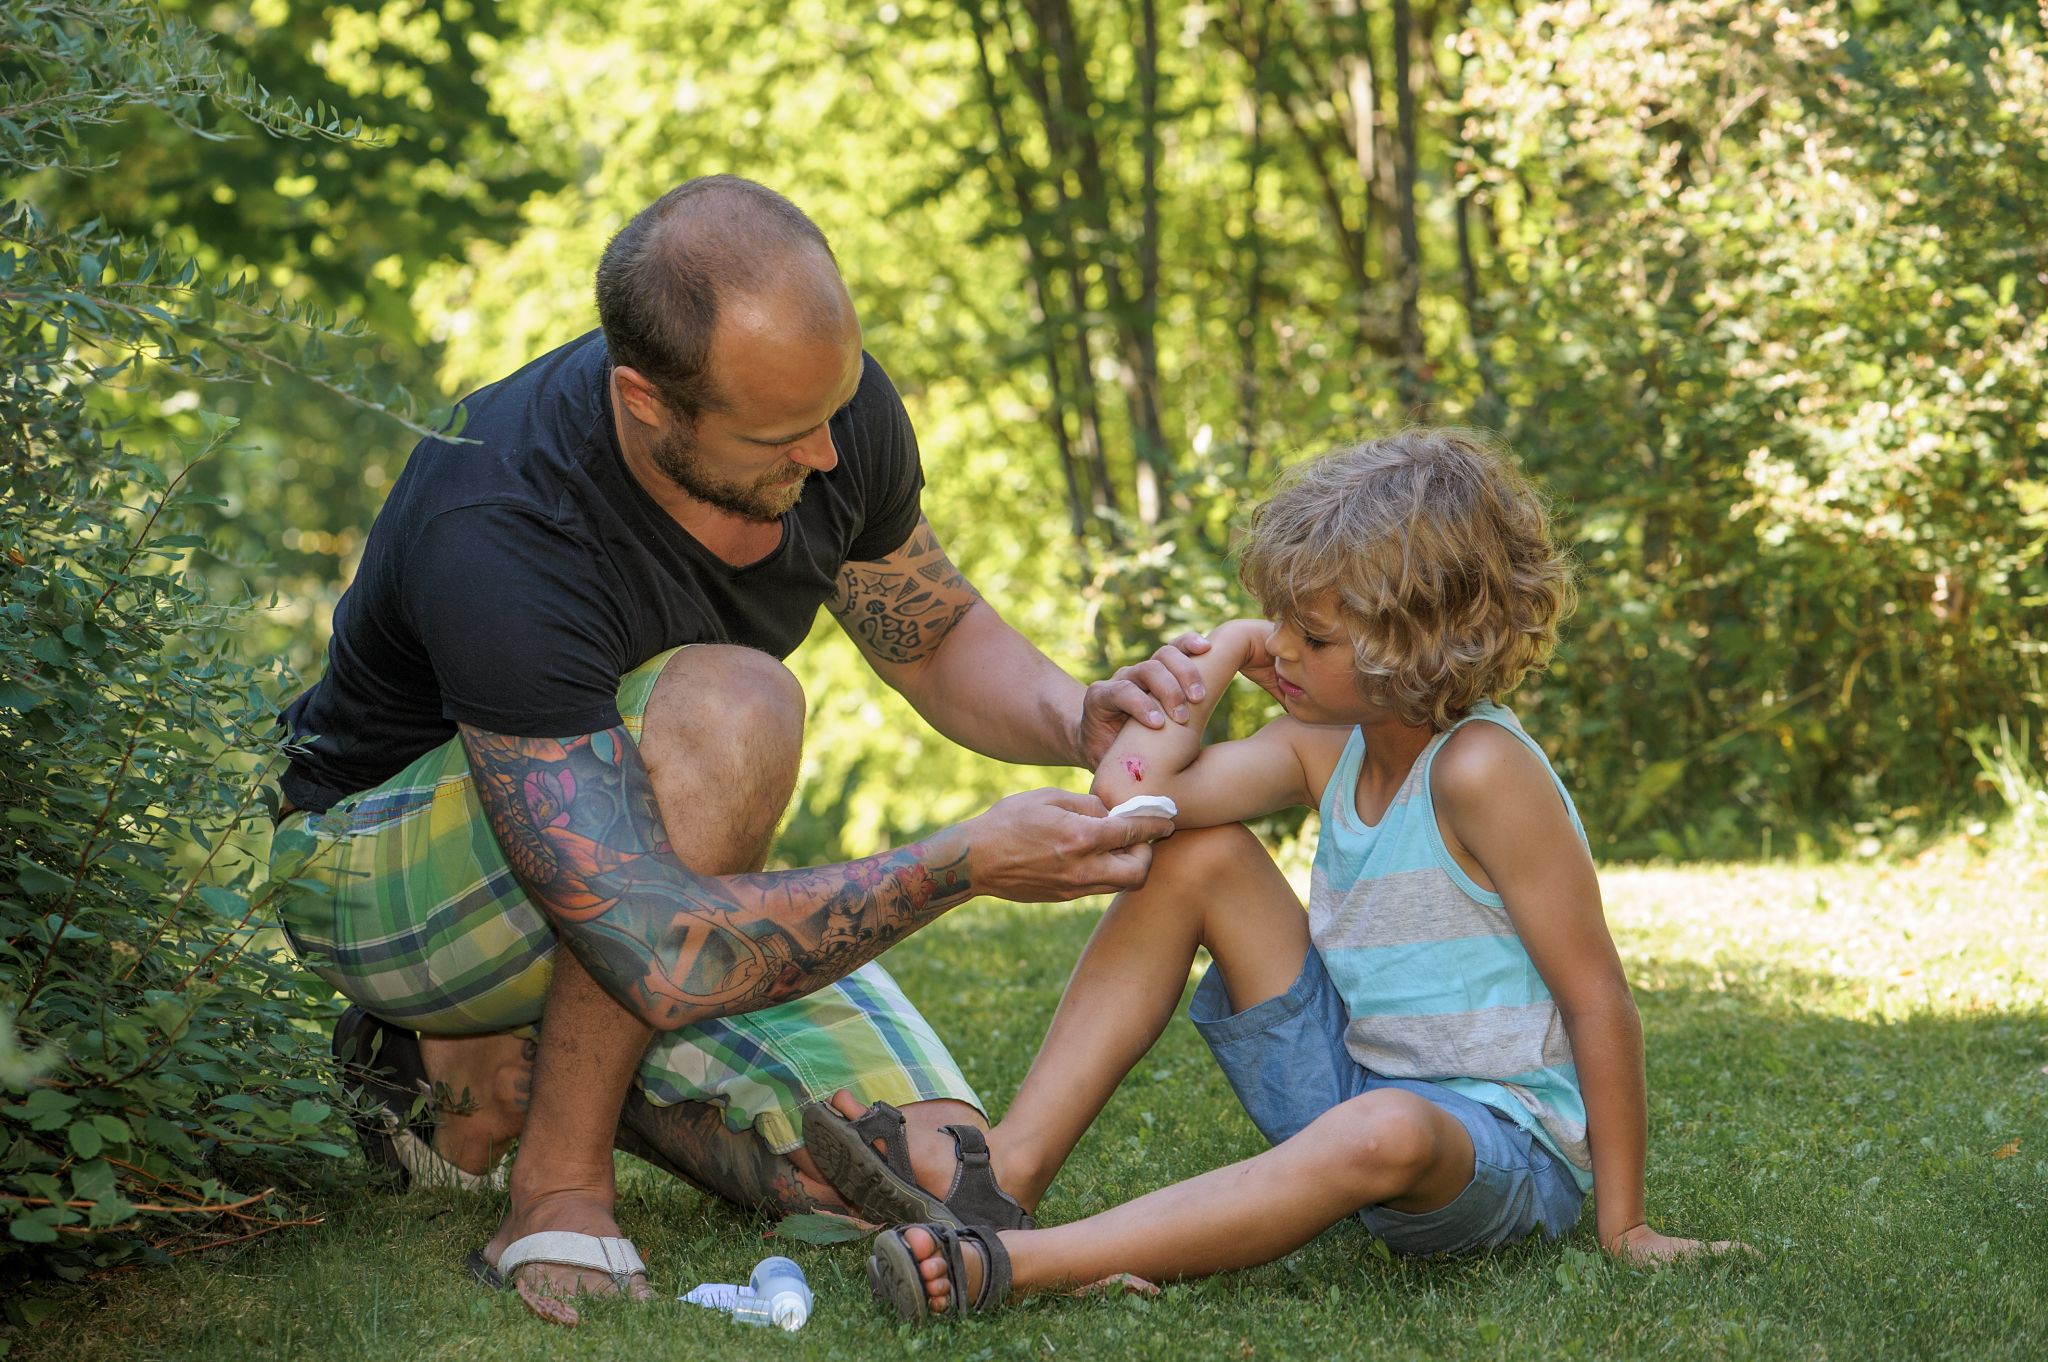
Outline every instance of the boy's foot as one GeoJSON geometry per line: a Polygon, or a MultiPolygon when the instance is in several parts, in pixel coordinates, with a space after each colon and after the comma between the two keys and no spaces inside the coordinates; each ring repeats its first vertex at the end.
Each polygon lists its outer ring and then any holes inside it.
{"type": "MultiPolygon", "coordinates": [[[[942,1246],[928,1229],[912,1225],[901,1232],[916,1261],[931,1312],[938,1314],[949,1308],[953,1283],[942,1246]]],[[[1155,1283],[1130,1273],[1119,1273],[1074,1287],[1065,1294],[1077,1298],[1107,1295],[1158,1296],[1160,1289],[1155,1283]]],[[[986,1254],[979,1244],[967,1239],[960,1244],[967,1280],[959,1289],[967,1300],[978,1299],[987,1270],[986,1254]]],[[[1005,1304],[1023,1293],[1014,1278],[1005,1304]]],[[[982,1309],[994,1308],[994,1301],[982,1309]]]]}
{"type": "Polygon", "coordinates": [[[906,1322],[923,1323],[948,1312],[958,1315],[998,1310],[1011,1296],[1008,1252],[1000,1234],[994,1230],[918,1224],[884,1232],[876,1241],[867,1268],[868,1281],[878,1300],[893,1307],[906,1322]]]}
{"type": "Polygon", "coordinates": [[[827,1181],[857,1214],[880,1223],[936,1223],[1008,1229],[1031,1228],[1034,1222],[1027,1209],[1001,1187],[994,1171],[986,1132],[976,1123],[960,1119],[932,1128],[936,1121],[958,1113],[964,1104],[949,1102],[914,1103],[904,1113],[882,1101],[865,1108],[848,1092],[840,1089],[828,1101],[804,1108],[805,1149],[827,1181]]]}

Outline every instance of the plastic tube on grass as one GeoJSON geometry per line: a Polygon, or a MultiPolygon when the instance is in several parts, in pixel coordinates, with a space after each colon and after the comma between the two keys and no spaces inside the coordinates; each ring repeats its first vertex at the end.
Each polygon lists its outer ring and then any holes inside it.
{"type": "Polygon", "coordinates": [[[814,1297],[798,1265],[784,1256],[772,1256],[756,1264],[746,1288],[724,1283],[704,1283],[677,1299],[726,1312],[737,1321],[760,1326],[774,1326],[790,1332],[803,1328],[812,1310],[814,1297]]]}

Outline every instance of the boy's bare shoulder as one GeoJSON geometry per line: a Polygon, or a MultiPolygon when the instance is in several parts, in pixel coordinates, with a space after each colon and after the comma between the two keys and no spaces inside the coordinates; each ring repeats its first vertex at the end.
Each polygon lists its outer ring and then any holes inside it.
{"type": "Polygon", "coordinates": [[[1439,750],[1429,770],[1432,796],[1452,812],[1477,811],[1538,796],[1546,800],[1555,800],[1553,779],[1542,759],[1512,733],[1496,723],[1472,721],[1456,731],[1439,750]]]}
{"type": "Polygon", "coordinates": [[[1304,792],[1317,801],[1340,760],[1353,728],[1337,725],[1311,725],[1284,715],[1264,725],[1257,736],[1263,741],[1285,746],[1293,752],[1300,765],[1304,781],[1304,792]]]}

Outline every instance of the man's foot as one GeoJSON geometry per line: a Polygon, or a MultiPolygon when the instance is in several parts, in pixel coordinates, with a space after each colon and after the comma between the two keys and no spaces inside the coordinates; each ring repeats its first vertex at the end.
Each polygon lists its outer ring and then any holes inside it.
{"type": "MultiPolygon", "coordinates": [[[[549,1231],[565,1231],[603,1238],[622,1237],[611,1206],[601,1197],[579,1191],[540,1195],[525,1205],[515,1205],[482,1252],[485,1262],[495,1268],[509,1247],[529,1235],[549,1231]]],[[[618,1294],[618,1288],[610,1272],[535,1261],[516,1268],[509,1283],[535,1313],[552,1322],[572,1325],[578,1322],[578,1313],[568,1302],[579,1295],[606,1296],[618,1294]]],[[[633,1299],[653,1299],[654,1293],[642,1271],[629,1275],[624,1294],[633,1299]]]]}

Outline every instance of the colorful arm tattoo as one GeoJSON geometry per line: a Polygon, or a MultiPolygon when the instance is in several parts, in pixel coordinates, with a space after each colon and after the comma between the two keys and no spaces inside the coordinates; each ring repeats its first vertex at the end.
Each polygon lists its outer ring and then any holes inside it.
{"type": "Polygon", "coordinates": [[[699,875],[671,852],[644,760],[623,726],[567,739],[517,738],[461,726],[460,733],[489,823],[517,880],[597,982],[641,1019],[661,1030],[786,1002],[836,981],[971,894],[966,848],[927,842],[842,865],[721,877],[699,875]]]}
{"type": "Polygon", "coordinates": [[[982,598],[948,558],[927,521],[922,518],[903,547],[880,562],[846,564],[839,575],[830,610],[870,659],[883,664],[907,665],[922,662],[936,652],[946,635],[982,598]]]}

